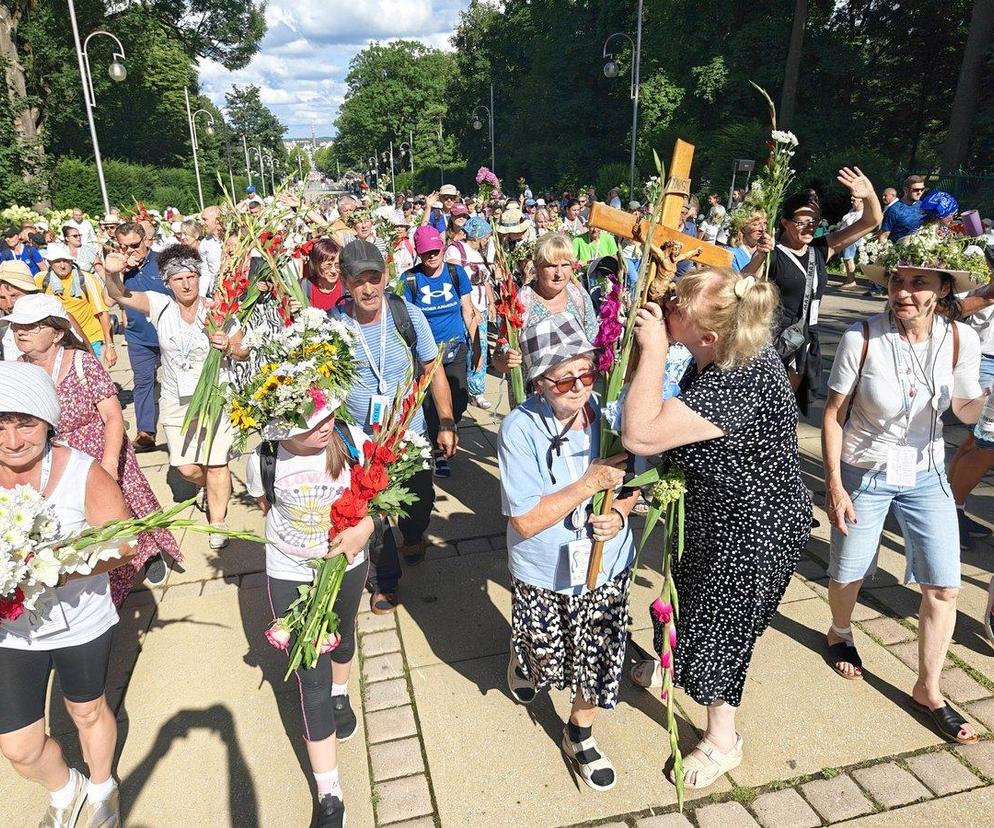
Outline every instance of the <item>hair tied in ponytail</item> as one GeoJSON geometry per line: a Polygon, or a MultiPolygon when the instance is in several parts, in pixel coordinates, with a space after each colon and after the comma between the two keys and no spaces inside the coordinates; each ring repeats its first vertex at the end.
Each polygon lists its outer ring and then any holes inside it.
{"type": "Polygon", "coordinates": [[[746,294],[756,283],[755,277],[751,275],[747,275],[737,280],[734,286],[734,292],[737,299],[742,300],[746,294]]]}

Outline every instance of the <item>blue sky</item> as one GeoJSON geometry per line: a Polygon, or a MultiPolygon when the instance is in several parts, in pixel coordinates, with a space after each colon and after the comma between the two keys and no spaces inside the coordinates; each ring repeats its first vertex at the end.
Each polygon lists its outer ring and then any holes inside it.
{"type": "Polygon", "coordinates": [[[459,12],[468,6],[468,0],[269,0],[266,11],[267,33],[258,52],[247,67],[234,73],[211,61],[200,62],[201,90],[218,106],[224,106],[224,93],[234,85],[256,84],[260,87],[262,100],[288,128],[288,138],[309,138],[313,122],[318,135],[333,135],[333,122],[346,92],[345,79],[351,58],[370,42],[402,38],[418,40],[436,48],[450,49],[449,39],[458,21],[459,12]]]}

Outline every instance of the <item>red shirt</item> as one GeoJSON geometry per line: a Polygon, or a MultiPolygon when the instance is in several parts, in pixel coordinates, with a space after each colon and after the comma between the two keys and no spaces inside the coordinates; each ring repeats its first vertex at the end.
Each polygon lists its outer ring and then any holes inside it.
{"type": "Polygon", "coordinates": [[[327,311],[335,307],[344,294],[343,278],[339,278],[334,287],[329,293],[322,290],[312,281],[308,281],[308,293],[311,306],[318,309],[327,311]]]}

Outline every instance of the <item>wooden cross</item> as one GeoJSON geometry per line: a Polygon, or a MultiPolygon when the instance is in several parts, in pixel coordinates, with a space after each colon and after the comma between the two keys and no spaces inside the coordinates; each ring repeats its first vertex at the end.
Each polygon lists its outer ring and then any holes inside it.
{"type": "MultiPolygon", "coordinates": [[[[701,264],[719,267],[730,267],[733,257],[731,252],[719,246],[705,242],[681,232],[680,216],[685,202],[690,194],[690,172],[695,146],[678,139],[675,146],[669,170],[671,175],[667,181],[660,220],[654,230],[652,240],[652,262],[649,268],[649,298],[656,300],[664,298],[680,261],[690,259],[701,264]],[[659,279],[653,277],[657,267],[663,271],[659,279]]],[[[625,239],[641,241],[648,237],[649,220],[634,221],[630,214],[596,201],[592,206],[588,224],[625,239]]],[[[603,542],[598,541],[593,544],[587,575],[587,589],[593,590],[602,565],[603,542]]],[[[610,511],[614,491],[607,491],[601,513],[605,514],[610,511]]],[[[635,365],[635,354],[629,366],[635,365]]],[[[635,297],[634,301],[643,301],[641,297],[635,297]]]]}
{"type": "MultiPolygon", "coordinates": [[[[681,232],[680,215],[685,202],[690,194],[690,172],[695,146],[678,139],[675,146],[669,170],[670,176],[667,181],[661,218],[654,231],[652,242],[662,251],[666,250],[675,251],[675,257],[688,258],[701,264],[720,267],[730,267],[732,260],[732,253],[722,247],[702,241],[681,232]]],[[[633,240],[646,237],[649,229],[649,220],[643,220],[636,226],[631,214],[596,201],[591,210],[588,224],[622,238],[633,240]]]]}

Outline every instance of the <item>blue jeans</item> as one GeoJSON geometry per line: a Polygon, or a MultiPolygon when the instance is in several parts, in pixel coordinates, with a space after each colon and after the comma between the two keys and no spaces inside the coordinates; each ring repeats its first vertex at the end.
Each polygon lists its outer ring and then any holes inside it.
{"type": "Polygon", "coordinates": [[[134,379],[133,397],[137,430],[154,435],[156,431],[157,416],[156,399],[156,375],[160,362],[160,349],[156,346],[149,346],[128,341],[128,351],[134,379]]]}
{"type": "Polygon", "coordinates": [[[852,500],[857,523],[847,523],[847,536],[833,527],[831,535],[829,574],[836,582],[845,584],[862,579],[875,572],[879,551],[880,537],[889,509],[893,507],[905,541],[906,568],[904,582],[951,588],[960,587],[960,560],[959,529],[954,500],[944,471],[917,471],[915,486],[902,488],[887,484],[885,470],[868,470],[841,463],[842,482],[852,500]]]}
{"type": "Polygon", "coordinates": [[[986,390],[994,387],[994,356],[986,354],[982,354],[980,364],[979,379],[982,389],[986,390]]]}
{"type": "Polygon", "coordinates": [[[485,378],[487,373],[488,359],[488,323],[485,318],[479,325],[479,338],[482,354],[482,360],[479,370],[473,370],[473,350],[471,346],[467,355],[467,376],[469,395],[474,396],[485,394],[485,378]]]}

